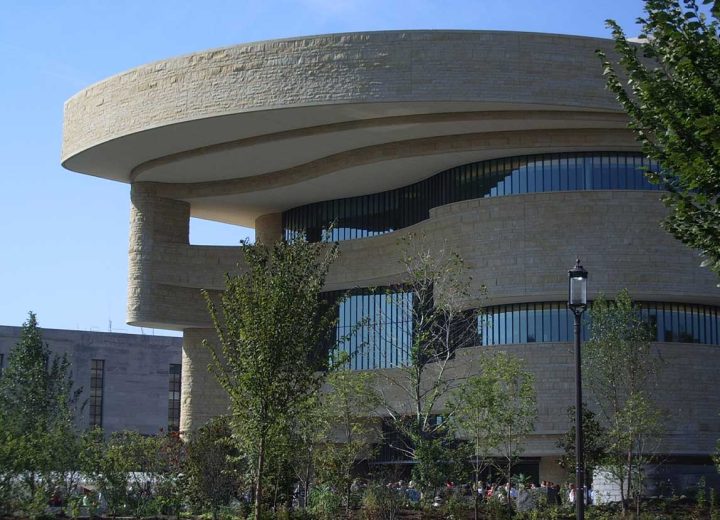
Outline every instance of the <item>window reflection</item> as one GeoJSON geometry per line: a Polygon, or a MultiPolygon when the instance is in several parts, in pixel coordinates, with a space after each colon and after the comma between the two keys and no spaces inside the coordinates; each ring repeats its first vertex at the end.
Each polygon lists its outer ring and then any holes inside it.
{"type": "MultiPolygon", "coordinates": [[[[400,290],[388,293],[381,290],[357,289],[338,305],[338,322],[334,333],[338,351],[348,354],[350,370],[367,370],[397,367],[408,364],[413,334],[413,299],[411,294],[400,290]]],[[[564,302],[538,302],[487,307],[477,321],[477,336],[458,338],[459,347],[475,345],[489,346],[510,344],[572,342],[574,335],[574,321],[564,302]]],[[[643,320],[655,331],[655,342],[678,342],[720,345],[720,307],[689,304],[637,302],[643,320]]],[[[589,320],[584,318],[582,326],[583,341],[589,339],[589,320]]],[[[328,293],[337,297],[342,293],[328,293]]],[[[459,330],[468,330],[460,324],[459,330]]]]}
{"type": "Polygon", "coordinates": [[[347,354],[349,361],[349,368],[353,370],[363,370],[394,367],[406,364],[409,356],[413,331],[412,316],[412,295],[404,292],[378,292],[367,289],[352,291],[338,306],[338,320],[335,333],[338,351],[347,354]]]}
{"type": "Polygon", "coordinates": [[[430,209],[450,203],[484,197],[493,197],[528,193],[579,190],[659,190],[658,186],[649,183],[645,176],[646,170],[657,171],[658,164],[637,153],[601,152],[532,155],[482,161],[449,169],[417,183],[394,190],[373,194],[315,203],[292,209],[283,213],[283,227],[286,240],[305,234],[308,241],[341,241],[376,236],[409,226],[428,218],[430,209]]]}
{"type": "MultiPolygon", "coordinates": [[[[479,318],[479,332],[482,338],[481,344],[486,346],[495,345],[543,342],[573,342],[574,334],[573,327],[574,321],[568,310],[565,302],[545,302],[487,307],[479,318]]],[[[641,317],[655,332],[655,342],[678,342],[720,345],[719,331],[720,327],[720,307],[689,304],[675,304],[652,302],[639,302],[641,317]]],[[[589,338],[589,323],[585,318],[582,330],[583,341],[589,338]]]]}

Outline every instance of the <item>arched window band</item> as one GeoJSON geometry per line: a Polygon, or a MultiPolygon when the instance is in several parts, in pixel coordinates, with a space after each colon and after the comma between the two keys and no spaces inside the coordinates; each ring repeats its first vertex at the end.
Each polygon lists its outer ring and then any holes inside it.
{"type": "Polygon", "coordinates": [[[486,197],[494,197],[528,193],[589,190],[660,190],[658,186],[652,184],[646,179],[645,172],[658,170],[658,164],[639,153],[625,152],[582,152],[529,155],[477,162],[455,167],[408,186],[379,193],[314,203],[289,210],[282,214],[284,237],[289,240],[304,233],[308,241],[342,241],[379,235],[410,226],[428,218],[430,209],[455,202],[486,197]]]}

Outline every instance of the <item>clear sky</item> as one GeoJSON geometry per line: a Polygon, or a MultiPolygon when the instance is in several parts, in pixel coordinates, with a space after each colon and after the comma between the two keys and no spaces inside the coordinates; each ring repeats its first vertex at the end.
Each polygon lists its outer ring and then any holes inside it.
{"type": "MultiPolygon", "coordinates": [[[[144,63],[210,48],[268,39],[348,31],[406,29],[461,29],[529,31],[609,37],[603,21],[612,17],[632,36],[636,35],[635,19],[642,14],[642,0],[443,0],[205,0],[201,1],[169,0],[5,0],[0,20],[0,325],[21,325],[30,309],[37,313],[41,327],[142,332],[125,324],[129,198],[129,186],[64,170],[59,163],[64,101],[90,84],[144,63]]],[[[253,236],[252,230],[192,220],[191,243],[237,244],[240,239],[253,236]]]]}

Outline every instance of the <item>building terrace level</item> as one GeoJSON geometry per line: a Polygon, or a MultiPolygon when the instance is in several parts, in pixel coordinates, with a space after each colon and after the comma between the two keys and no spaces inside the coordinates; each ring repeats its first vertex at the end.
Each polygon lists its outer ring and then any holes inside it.
{"type": "Polygon", "coordinates": [[[389,190],[415,182],[458,164],[506,156],[555,151],[631,150],[637,148],[627,137],[624,118],[611,95],[604,90],[594,49],[611,47],[607,40],[543,34],[475,31],[394,31],[327,35],[254,43],[197,53],[139,67],[102,81],[77,94],[66,103],[62,161],[68,169],[125,182],[161,183],[158,192],[191,202],[191,215],[253,227],[257,217],[313,202],[389,190]]]}

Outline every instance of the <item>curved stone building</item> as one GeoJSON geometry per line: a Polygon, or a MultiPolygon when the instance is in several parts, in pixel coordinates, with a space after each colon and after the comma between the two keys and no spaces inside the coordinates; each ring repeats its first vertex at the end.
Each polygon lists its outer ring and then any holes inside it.
{"type": "MultiPolygon", "coordinates": [[[[482,349],[499,345],[522,356],[536,374],[540,414],[524,455],[544,479],[559,480],[557,437],[568,429],[565,411],[574,398],[569,316],[565,308],[567,270],[578,254],[590,272],[590,297],[627,288],[658,326],[658,346],[666,363],[656,397],[668,412],[667,433],[660,451],[688,464],[707,459],[720,432],[720,394],[714,389],[720,363],[720,300],[713,273],[698,267],[698,256],[658,227],[665,212],[656,189],[643,178],[643,168],[652,166],[642,155],[614,98],[605,90],[595,49],[612,50],[608,40],[543,34],[471,31],[397,31],[327,35],[253,43],[178,57],[129,70],[83,90],[66,103],[62,161],[67,169],[132,184],[128,323],[184,331],[182,427],[189,430],[226,408],[224,397],[206,370],[208,359],[199,342],[213,335],[199,288],[221,290],[225,273],[235,269],[239,249],[188,244],[189,216],[253,227],[264,242],[305,232],[310,240],[321,240],[330,223],[336,222],[332,238],[340,241],[341,257],[331,272],[327,290],[381,286],[400,281],[398,237],[413,230],[459,251],[471,270],[476,290],[486,284],[489,325],[482,325],[482,345],[458,351],[455,362],[469,367],[482,349]]],[[[387,369],[398,359],[383,354],[358,360],[355,369],[387,369]]],[[[373,307],[373,297],[359,289],[358,305],[373,307]]]]}

